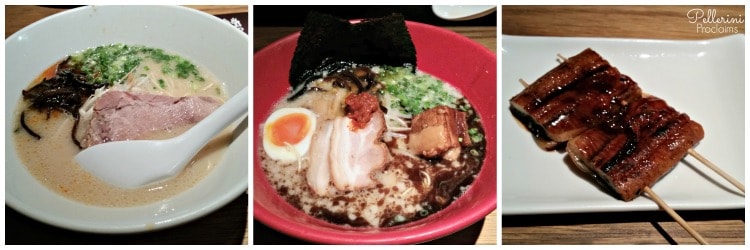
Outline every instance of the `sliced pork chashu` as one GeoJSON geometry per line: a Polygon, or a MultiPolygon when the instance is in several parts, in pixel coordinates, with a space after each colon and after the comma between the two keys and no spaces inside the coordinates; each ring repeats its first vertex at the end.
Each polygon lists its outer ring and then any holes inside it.
{"type": "Polygon", "coordinates": [[[110,90],[102,95],[94,104],[92,117],[87,127],[83,128],[85,132],[81,141],[81,146],[85,148],[98,144],[113,141],[137,139],[149,133],[177,128],[197,123],[207,116],[222,104],[222,101],[212,97],[198,96],[175,97],[143,93],[136,93],[124,91],[110,90]]]}

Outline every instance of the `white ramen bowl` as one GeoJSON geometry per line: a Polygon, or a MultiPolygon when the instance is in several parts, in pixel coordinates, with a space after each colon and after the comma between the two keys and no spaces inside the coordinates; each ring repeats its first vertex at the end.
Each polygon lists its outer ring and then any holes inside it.
{"type": "Polygon", "coordinates": [[[227,22],[203,12],[183,7],[173,6],[88,6],[62,12],[46,18],[24,28],[6,39],[5,78],[5,204],[32,218],[52,225],[79,231],[102,233],[125,233],[157,230],[176,225],[198,218],[225,205],[247,190],[248,184],[248,141],[246,121],[241,124],[244,130],[231,144],[219,164],[195,186],[176,196],[151,204],[133,207],[115,208],[92,206],[67,199],[44,186],[33,177],[22,164],[17,156],[11,134],[14,126],[13,112],[24,88],[46,68],[71,53],[95,46],[114,43],[137,44],[160,48],[179,54],[211,72],[221,81],[225,82],[230,96],[234,94],[248,84],[248,36],[227,22]]]}

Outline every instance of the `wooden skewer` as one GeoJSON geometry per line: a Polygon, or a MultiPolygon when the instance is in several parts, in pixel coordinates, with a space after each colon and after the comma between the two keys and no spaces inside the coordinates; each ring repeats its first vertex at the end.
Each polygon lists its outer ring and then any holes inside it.
{"type": "Polygon", "coordinates": [[[696,151],[692,148],[688,150],[688,154],[689,154],[708,167],[739,189],[744,193],[745,193],[745,186],[733,177],[725,172],[720,168],[711,162],[696,151]]]}
{"type": "MultiPolygon", "coordinates": [[[[652,190],[647,186],[643,189],[654,202],[665,211],[694,238],[702,245],[708,244],[702,236],[696,231],[678,214],[652,190]]],[[[519,79],[519,81],[525,88],[530,85],[522,79],[519,79]]],[[[564,58],[563,57],[558,54],[558,57],[564,58]]],[[[695,150],[689,149],[693,152],[695,150]]],[[[744,186],[743,188],[742,188],[744,193],[744,186]]]]}
{"type": "Polygon", "coordinates": [[[702,236],[696,231],[667,204],[652,190],[648,187],[644,187],[643,191],[648,194],[649,197],[655,202],[665,211],[680,225],[694,238],[701,244],[704,245],[708,244],[702,236]]]}
{"type": "Polygon", "coordinates": [[[525,88],[529,86],[529,84],[522,79],[519,79],[519,81],[524,87],[525,88]]]}

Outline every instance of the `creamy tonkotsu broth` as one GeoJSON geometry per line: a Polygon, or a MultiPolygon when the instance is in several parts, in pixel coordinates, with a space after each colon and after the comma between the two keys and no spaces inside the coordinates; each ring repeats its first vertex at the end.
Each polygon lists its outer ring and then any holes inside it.
{"type": "MultiPolygon", "coordinates": [[[[21,161],[36,179],[50,189],[70,199],[92,205],[111,207],[124,207],[142,205],[169,198],[190,188],[202,179],[222,160],[224,152],[232,139],[231,130],[224,131],[205,147],[182,172],[173,178],[133,190],[117,188],[102,181],[83,170],[73,158],[82,149],[74,142],[72,133],[76,118],[71,113],[54,108],[44,109],[31,109],[32,101],[21,98],[14,113],[15,123],[13,137],[16,151],[21,161]],[[40,139],[33,135],[29,131],[38,134],[40,139]],[[24,123],[20,122],[22,114],[24,123]]],[[[112,79],[101,79],[105,84],[89,101],[93,103],[102,92],[115,90],[138,94],[145,93],[175,97],[192,96],[208,96],[222,102],[227,99],[224,84],[209,72],[176,55],[159,50],[159,59],[150,58],[148,52],[134,54],[140,58],[134,66],[114,83],[106,83],[112,79]],[[190,75],[179,75],[179,70],[190,75]],[[176,67],[175,62],[184,64],[176,67]]],[[[167,130],[146,132],[134,139],[162,139],[174,137],[191,128],[192,124],[181,126],[171,127],[167,130]]],[[[28,91],[43,80],[53,78],[60,63],[66,63],[65,58],[41,74],[27,89],[28,91]]],[[[81,113],[78,128],[83,129],[89,117],[81,113]]],[[[127,45],[108,45],[116,49],[127,45]]],[[[138,47],[147,52],[153,48],[138,47]]],[[[69,57],[81,56],[82,51],[69,57]]],[[[122,63],[115,58],[114,64],[122,63]]]]}
{"type": "MultiPolygon", "coordinates": [[[[287,96],[274,105],[273,114],[265,120],[260,140],[265,144],[258,149],[262,167],[270,183],[285,200],[295,207],[312,216],[337,224],[361,227],[384,227],[393,226],[424,218],[441,210],[463,194],[474,180],[484,159],[485,143],[481,122],[477,113],[459,91],[438,79],[417,70],[416,74],[408,67],[354,67],[350,69],[334,73],[310,83],[299,97],[287,96]],[[448,110],[460,111],[464,116],[472,145],[460,146],[460,152],[446,152],[441,155],[425,155],[413,152],[416,147],[409,144],[409,140],[412,136],[409,127],[415,124],[416,116],[438,107],[441,111],[448,110]],[[274,139],[269,137],[288,137],[270,132],[281,120],[294,124],[294,119],[276,118],[308,112],[303,110],[312,111],[312,128],[299,130],[313,134],[309,142],[304,139],[288,142],[281,146],[269,146],[274,139]],[[362,152],[350,152],[348,148],[355,148],[370,143],[370,139],[359,140],[350,144],[341,140],[342,134],[363,133],[380,117],[386,121],[382,134],[376,132],[375,146],[362,152]],[[347,101],[349,97],[364,94],[375,97],[375,110],[371,109],[372,117],[364,128],[353,129],[357,115],[348,116],[362,105],[347,101]],[[384,164],[359,175],[354,182],[346,184],[346,180],[337,180],[338,168],[350,169],[355,173],[368,163],[357,162],[357,158],[366,161],[378,161],[385,158],[384,164]],[[352,164],[332,163],[339,157],[352,164]],[[381,145],[386,148],[384,157],[380,157],[381,145]],[[347,125],[337,125],[343,120],[353,121],[347,125]],[[328,167],[315,167],[321,164],[328,167]]],[[[299,127],[290,125],[283,128],[293,130],[299,127]]]]}

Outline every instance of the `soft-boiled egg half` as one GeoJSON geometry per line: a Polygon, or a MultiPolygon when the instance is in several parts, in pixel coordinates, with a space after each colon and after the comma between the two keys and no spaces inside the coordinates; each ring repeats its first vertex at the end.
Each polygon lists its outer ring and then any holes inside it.
{"type": "Polygon", "coordinates": [[[292,161],[297,160],[306,154],[309,149],[313,132],[316,127],[316,115],[310,110],[303,108],[282,108],[275,111],[269,116],[264,125],[263,140],[264,149],[271,158],[284,161],[292,161]]]}

